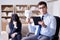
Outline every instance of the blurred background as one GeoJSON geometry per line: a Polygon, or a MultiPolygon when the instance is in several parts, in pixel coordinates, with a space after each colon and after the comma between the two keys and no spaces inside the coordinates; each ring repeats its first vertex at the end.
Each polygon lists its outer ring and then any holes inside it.
{"type": "MultiPolygon", "coordinates": [[[[60,17],[60,0],[0,0],[0,35],[4,36],[2,37],[4,38],[7,40],[8,40],[8,30],[8,26],[7,25],[10,21],[11,16],[13,13],[17,13],[17,14],[20,18],[21,21],[23,25],[22,26],[22,31],[23,37],[27,35],[26,34],[28,33],[28,27],[27,29],[28,26],[26,22],[26,17],[29,17],[29,15],[31,16],[35,16],[39,15],[39,12],[37,8],[37,4],[41,1],[46,1],[48,5],[48,10],[49,14],[53,14],[52,15],[60,17]],[[7,36],[6,38],[5,38],[4,34],[5,35],[7,36]],[[35,9],[36,9],[36,10],[35,11],[35,9]],[[29,13],[30,14],[28,14],[28,13],[29,13]],[[27,14],[27,15],[26,16],[26,14],[27,14]]],[[[0,39],[1,40],[1,36],[0,39]]],[[[3,40],[3,39],[2,38],[2,40],[3,40]]]]}

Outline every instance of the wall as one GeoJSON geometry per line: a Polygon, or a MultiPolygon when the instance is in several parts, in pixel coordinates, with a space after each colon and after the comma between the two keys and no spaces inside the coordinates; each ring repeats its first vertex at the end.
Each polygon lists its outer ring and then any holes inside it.
{"type": "MultiPolygon", "coordinates": [[[[40,0],[0,0],[1,4],[36,4],[40,1],[42,1],[40,0]]],[[[56,0],[41,0],[43,1],[50,1],[48,2],[53,1],[54,1],[56,0]]]]}
{"type": "Polygon", "coordinates": [[[53,2],[53,15],[58,16],[60,17],[60,1],[57,1],[53,2]]]}
{"type": "Polygon", "coordinates": [[[52,14],[53,12],[53,2],[48,2],[48,10],[49,14],[52,14]]]}
{"type": "Polygon", "coordinates": [[[1,4],[14,4],[12,5],[19,4],[36,4],[41,0],[13,0],[15,1],[11,0],[1,0],[1,4]]]}

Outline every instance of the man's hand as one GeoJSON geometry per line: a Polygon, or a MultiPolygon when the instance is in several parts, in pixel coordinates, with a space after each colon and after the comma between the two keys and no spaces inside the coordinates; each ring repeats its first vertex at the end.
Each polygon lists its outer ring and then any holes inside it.
{"type": "Polygon", "coordinates": [[[13,33],[11,36],[13,39],[15,37],[17,33],[13,33]]]}
{"type": "Polygon", "coordinates": [[[45,26],[44,21],[40,21],[37,23],[43,27],[46,27],[46,24],[45,26]]]}

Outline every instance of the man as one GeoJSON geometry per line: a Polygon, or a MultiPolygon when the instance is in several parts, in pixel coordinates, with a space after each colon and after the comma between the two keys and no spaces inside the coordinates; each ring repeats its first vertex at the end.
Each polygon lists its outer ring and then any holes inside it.
{"type": "Polygon", "coordinates": [[[37,22],[42,26],[41,29],[40,33],[41,33],[40,37],[37,38],[40,40],[50,40],[50,36],[51,37],[55,34],[56,28],[56,20],[52,15],[48,14],[47,10],[47,6],[46,2],[40,2],[38,5],[39,10],[41,14],[40,17],[44,17],[42,19],[44,20],[40,22],[37,22]]]}
{"type": "Polygon", "coordinates": [[[22,40],[50,40],[50,37],[51,39],[54,34],[55,36],[56,26],[56,19],[53,17],[55,16],[53,16],[49,14],[48,14],[47,10],[47,6],[46,2],[42,1],[38,3],[38,8],[41,14],[40,16],[42,20],[43,21],[40,21],[37,23],[41,25],[41,29],[40,34],[42,34],[37,37],[35,36],[27,37],[23,38],[22,40]]]}

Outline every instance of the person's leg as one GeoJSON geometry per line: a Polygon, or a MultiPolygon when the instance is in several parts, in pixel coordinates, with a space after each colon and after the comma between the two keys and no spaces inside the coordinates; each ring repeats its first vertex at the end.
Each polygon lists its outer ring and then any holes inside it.
{"type": "Polygon", "coordinates": [[[20,35],[16,35],[13,39],[12,37],[12,40],[21,40],[21,36],[20,35]]]}
{"type": "Polygon", "coordinates": [[[21,35],[17,35],[17,40],[21,40],[21,35]]]}
{"type": "Polygon", "coordinates": [[[15,38],[12,38],[12,40],[17,40],[17,37],[13,37],[15,38]]]}
{"type": "Polygon", "coordinates": [[[38,39],[41,40],[50,40],[50,37],[46,36],[42,36],[38,39]]]}
{"type": "Polygon", "coordinates": [[[31,36],[35,34],[33,33],[29,32],[31,33],[27,33],[26,37],[29,36],[31,36]]]}
{"type": "Polygon", "coordinates": [[[41,35],[37,37],[39,38],[37,39],[39,39],[43,36],[41,35]]]}
{"type": "Polygon", "coordinates": [[[37,37],[38,36],[33,35],[32,36],[26,37],[25,37],[21,40],[38,40],[37,37]]]}

